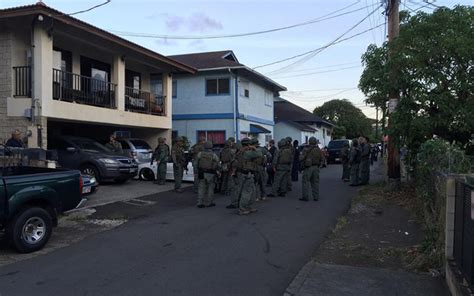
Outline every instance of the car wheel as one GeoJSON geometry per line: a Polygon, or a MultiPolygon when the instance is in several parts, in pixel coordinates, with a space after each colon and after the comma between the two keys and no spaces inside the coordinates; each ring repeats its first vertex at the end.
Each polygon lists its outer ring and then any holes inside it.
{"type": "Polygon", "coordinates": [[[155,178],[154,172],[151,169],[147,168],[143,168],[142,170],[141,168],[139,175],[139,179],[145,181],[153,181],[155,178]]]}
{"type": "Polygon", "coordinates": [[[82,165],[80,169],[81,173],[92,176],[93,177],[97,180],[98,183],[100,183],[100,174],[98,170],[95,166],[91,165],[82,165]]]}
{"type": "Polygon", "coordinates": [[[31,207],[23,210],[16,215],[8,226],[7,229],[7,237],[17,251],[23,253],[28,253],[36,251],[44,247],[44,246],[48,241],[52,232],[52,218],[48,212],[45,209],[37,207],[31,207]]]}

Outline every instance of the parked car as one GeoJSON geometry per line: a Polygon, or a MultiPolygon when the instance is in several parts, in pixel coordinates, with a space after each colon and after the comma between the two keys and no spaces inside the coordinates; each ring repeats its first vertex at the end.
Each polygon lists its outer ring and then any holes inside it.
{"type": "Polygon", "coordinates": [[[103,145],[93,140],[87,138],[67,136],[63,136],[51,140],[49,146],[53,149],[57,149],[58,153],[58,162],[63,167],[73,169],[78,169],[84,174],[94,177],[99,183],[105,180],[113,180],[118,183],[122,183],[134,177],[137,173],[138,169],[138,165],[132,158],[114,154],[103,145]]]}
{"type": "Polygon", "coordinates": [[[124,150],[124,155],[128,156],[134,159],[138,163],[143,163],[150,162],[153,150],[152,149],[147,142],[141,139],[135,138],[122,138],[117,140],[122,146],[123,152],[124,150]]]}
{"type": "Polygon", "coordinates": [[[95,177],[87,175],[82,175],[83,183],[82,195],[89,195],[96,192],[97,191],[98,183],[95,177]]]}
{"type": "Polygon", "coordinates": [[[52,233],[53,226],[57,226],[58,221],[57,215],[80,206],[82,199],[83,182],[80,172],[76,170],[54,169],[31,167],[5,167],[0,169],[0,229],[5,230],[7,241],[11,243],[16,250],[23,253],[33,252],[42,248],[48,241],[52,233]]]}
{"type": "MultiPolygon", "coordinates": [[[[149,161],[148,163],[143,163],[139,164],[138,169],[138,173],[135,177],[135,179],[141,179],[139,180],[149,181],[156,180],[157,172],[157,164],[155,160],[152,165],[149,161]]],[[[184,172],[183,177],[183,181],[187,181],[192,182],[194,181],[194,176],[192,162],[188,162],[188,170],[184,172]]],[[[168,161],[167,165],[166,180],[174,180],[173,167],[173,163],[168,161]]]]}
{"type": "Polygon", "coordinates": [[[344,143],[348,143],[350,146],[350,141],[347,139],[339,139],[337,140],[331,140],[328,145],[327,149],[328,153],[328,163],[332,163],[339,162],[341,161],[340,154],[340,152],[343,147],[344,143]]]}

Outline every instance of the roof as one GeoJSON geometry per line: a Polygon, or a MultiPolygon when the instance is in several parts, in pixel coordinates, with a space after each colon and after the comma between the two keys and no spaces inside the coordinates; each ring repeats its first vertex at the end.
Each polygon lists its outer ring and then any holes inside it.
{"type": "Polygon", "coordinates": [[[331,126],[334,126],[334,124],[330,122],[325,120],[318,116],[286,100],[282,99],[274,102],[274,113],[275,121],[292,121],[300,123],[314,123],[323,124],[331,126]]]}
{"type": "Polygon", "coordinates": [[[302,131],[311,132],[316,132],[317,130],[317,129],[310,126],[306,124],[301,123],[294,121],[284,121],[284,122],[294,126],[295,127],[302,131]]]}
{"type": "Polygon", "coordinates": [[[192,74],[196,72],[196,69],[188,65],[172,59],[132,42],[104,30],[59,11],[48,6],[41,2],[32,5],[28,5],[9,8],[4,9],[0,9],[0,20],[15,17],[34,16],[40,14],[51,18],[67,25],[75,27],[93,34],[112,42],[130,49],[169,65],[178,71],[186,72],[192,74]]]}
{"type": "Polygon", "coordinates": [[[264,75],[254,70],[239,62],[232,50],[222,50],[224,51],[204,52],[168,56],[170,58],[182,63],[187,64],[197,69],[201,72],[205,71],[228,70],[233,70],[237,73],[252,79],[260,81],[265,84],[269,85],[276,91],[283,91],[288,89],[264,75]]]}
{"type": "Polygon", "coordinates": [[[254,124],[250,124],[250,131],[248,132],[257,134],[260,133],[267,134],[271,133],[271,131],[267,129],[260,125],[254,124]]]}

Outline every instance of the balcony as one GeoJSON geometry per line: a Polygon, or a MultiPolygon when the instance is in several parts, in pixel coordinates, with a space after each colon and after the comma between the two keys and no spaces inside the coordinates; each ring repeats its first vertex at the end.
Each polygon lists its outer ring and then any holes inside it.
{"type": "Polygon", "coordinates": [[[115,109],[116,107],[115,92],[116,88],[116,84],[101,80],[56,69],[53,69],[53,99],[63,101],[100,107],[115,109]]]}
{"type": "Polygon", "coordinates": [[[153,115],[165,116],[165,96],[159,96],[149,92],[138,89],[127,87],[125,87],[125,110],[131,112],[141,113],[153,115]]]}

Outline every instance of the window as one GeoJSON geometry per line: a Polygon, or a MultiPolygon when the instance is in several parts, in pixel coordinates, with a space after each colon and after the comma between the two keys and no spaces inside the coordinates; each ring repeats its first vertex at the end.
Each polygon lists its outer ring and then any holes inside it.
{"type": "Polygon", "coordinates": [[[177,98],[177,80],[173,80],[172,83],[172,98],[177,98]]]}
{"type": "Polygon", "coordinates": [[[265,135],[265,143],[271,142],[269,141],[272,140],[272,135],[265,135]]]}
{"type": "Polygon", "coordinates": [[[198,139],[202,137],[206,138],[206,141],[213,141],[211,142],[215,145],[224,145],[225,143],[225,131],[198,131],[197,136],[197,142],[200,140],[198,139]]]}
{"type": "Polygon", "coordinates": [[[272,106],[273,100],[273,94],[271,92],[265,91],[265,105],[268,106],[272,106]]]}
{"type": "Polygon", "coordinates": [[[250,97],[249,84],[249,82],[244,80],[241,80],[240,83],[241,86],[240,95],[241,96],[248,98],[250,97]]]}
{"type": "Polygon", "coordinates": [[[228,78],[221,78],[217,79],[207,79],[206,82],[206,95],[226,95],[230,94],[230,79],[228,78]]]}
{"type": "Polygon", "coordinates": [[[135,89],[137,89],[137,90],[141,88],[141,77],[140,73],[135,72],[130,70],[126,70],[125,75],[125,86],[128,87],[135,89]]]}
{"type": "Polygon", "coordinates": [[[244,96],[248,98],[249,98],[250,94],[249,96],[249,90],[248,89],[244,89],[244,96]]]}

